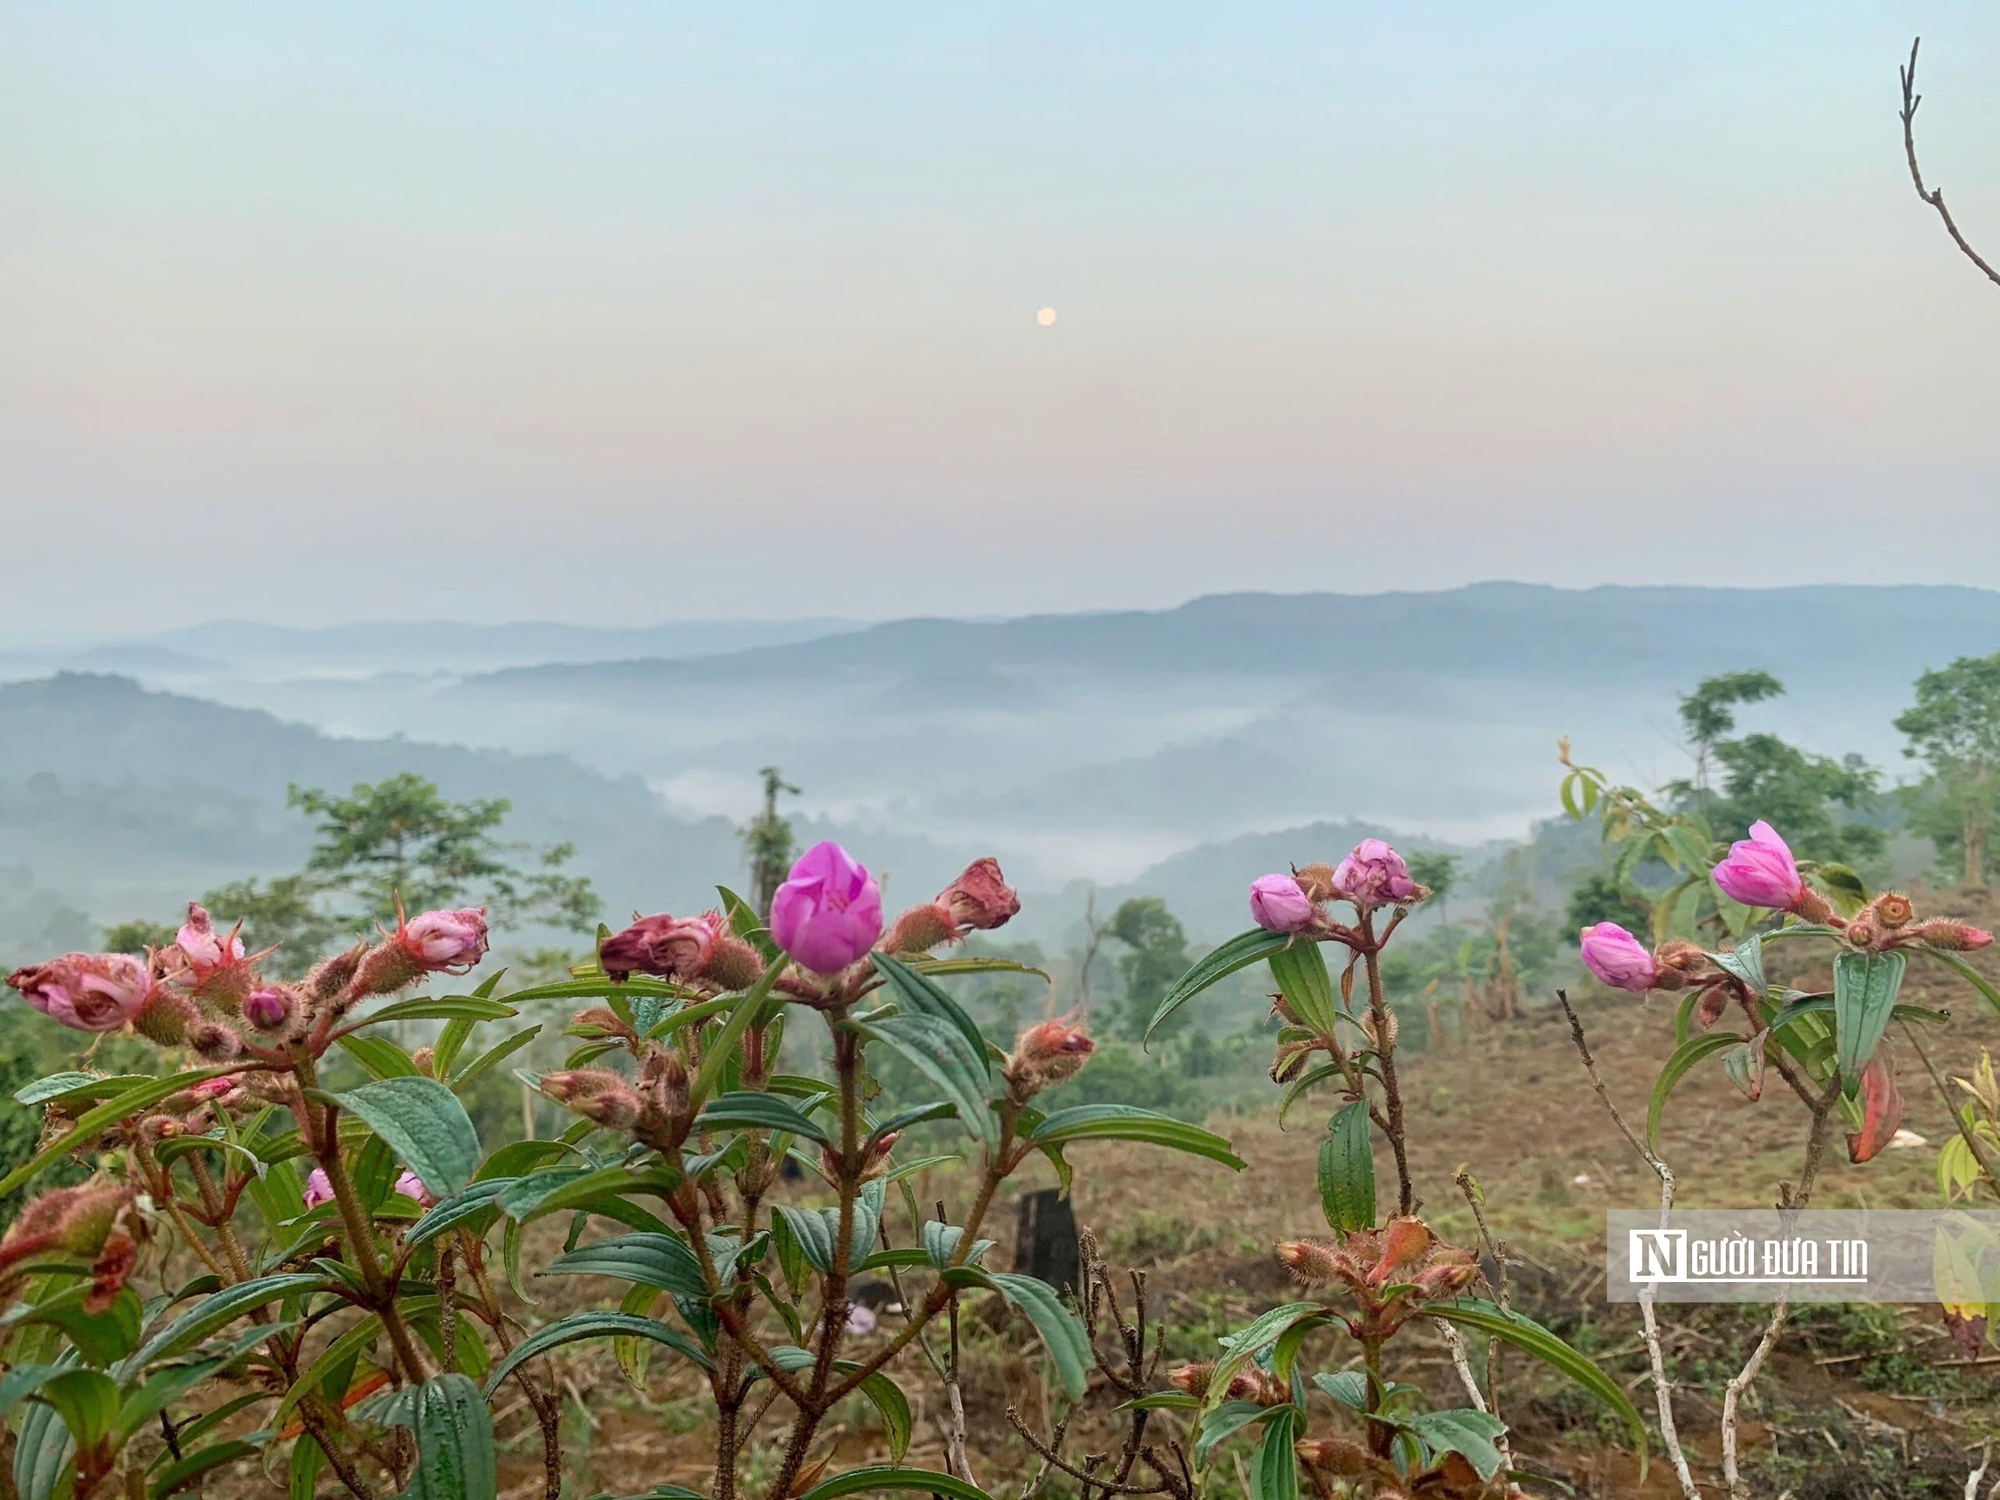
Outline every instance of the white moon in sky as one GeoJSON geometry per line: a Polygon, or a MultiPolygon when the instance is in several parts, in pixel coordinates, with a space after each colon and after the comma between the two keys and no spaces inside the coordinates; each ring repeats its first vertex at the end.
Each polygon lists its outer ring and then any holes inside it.
{"type": "Polygon", "coordinates": [[[1038,324],[1045,327],[1055,324],[1057,318],[1056,310],[1051,307],[1044,307],[1039,310],[1036,316],[1038,324]]]}

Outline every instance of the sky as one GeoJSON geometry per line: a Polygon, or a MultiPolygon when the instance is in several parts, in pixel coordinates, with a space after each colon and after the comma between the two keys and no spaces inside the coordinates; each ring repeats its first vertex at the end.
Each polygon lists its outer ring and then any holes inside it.
{"type": "Polygon", "coordinates": [[[1164,605],[1216,589],[1416,589],[1500,577],[1542,582],[1997,581],[2000,292],[1955,254],[1904,175],[1894,70],[1921,30],[1924,166],[1988,256],[2000,255],[2000,16],[1990,0],[1589,3],[1039,4],[23,4],[0,0],[0,503],[8,598],[0,640],[128,633],[227,616],[311,625],[360,618],[562,619],[615,625],[704,616],[965,614],[1164,605]]]}

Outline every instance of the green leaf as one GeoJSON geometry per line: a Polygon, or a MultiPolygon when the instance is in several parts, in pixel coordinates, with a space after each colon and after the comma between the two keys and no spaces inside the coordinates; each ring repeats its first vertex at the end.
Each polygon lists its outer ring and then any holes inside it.
{"type": "Polygon", "coordinates": [[[1329,1118],[1327,1136],[1319,1149],[1318,1182],[1325,1216],[1331,1228],[1351,1232],[1371,1228],[1376,1214],[1376,1197],[1368,1105],[1358,1100],[1349,1103],[1329,1118]]]}
{"type": "Polygon", "coordinates": [[[1641,1457],[1641,1478],[1648,1447],[1645,1425],[1620,1386],[1593,1363],[1533,1320],[1480,1299],[1465,1298],[1449,1303],[1433,1304],[1425,1310],[1462,1327],[1467,1327],[1502,1339],[1534,1356],[1605,1402],[1625,1425],[1641,1457]]]}
{"type": "Polygon", "coordinates": [[[1701,1033],[1679,1046],[1663,1066],[1654,1086],[1649,1100],[1647,1120],[1647,1141],[1649,1146],[1656,1147],[1660,1122],[1668,1098],[1676,1084],[1702,1059],[1744,1042],[1745,1038],[1736,1033],[1701,1033]]]}
{"type": "Polygon", "coordinates": [[[609,1239],[562,1255],[538,1275],[606,1275],[690,1298],[707,1299],[710,1293],[695,1253],[676,1235],[638,1232],[609,1239]]]}
{"type": "Polygon", "coordinates": [[[415,1432],[418,1449],[418,1465],[400,1500],[489,1500],[497,1493],[497,1472],[491,1414],[478,1386],[464,1374],[447,1373],[428,1379],[414,1391],[414,1413],[407,1423],[415,1432]]]}
{"type": "Polygon", "coordinates": [[[945,1271],[942,1278],[953,1287],[980,1286],[997,1292],[1028,1316],[1050,1354],[1062,1386],[1073,1401],[1082,1399],[1086,1376],[1092,1360],[1088,1337],[1079,1319],[1062,1305],[1054,1289],[1035,1277],[1011,1273],[994,1273],[967,1266],[945,1271]]]}
{"type": "Polygon", "coordinates": [[[141,1309],[137,1296],[129,1288],[123,1289],[106,1310],[92,1314],[83,1308],[92,1288],[86,1284],[70,1287],[36,1304],[24,1304],[11,1311],[0,1324],[0,1332],[8,1326],[44,1325],[60,1329],[84,1361],[92,1365],[105,1366],[127,1354],[140,1341],[141,1309]]]}
{"type": "Polygon", "coordinates": [[[1218,1396],[1227,1389],[1232,1377],[1265,1350],[1271,1348],[1291,1327],[1309,1317],[1323,1316],[1327,1309],[1319,1302],[1302,1302],[1282,1305],[1264,1313],[1227,1340],[1228,1351],[1211,1374],[1209,1388],[1212,1396],[1218,1396]]]}
{"type": "Polygon", "coordinates": [[[1030,975],[1047,980],[1051,978],[1047,971],[1015,959],[988,955],[968,955],[953,958],[919,957],[907,956],[901,961],[915,971],[931,977],[950,977],[971,974],[1005,973],[1030,975]]]}
{"type": "Polygon", "coordinates": [[[90,1448],[110,1432],[117,1417],[120,1404],[118,1384],[99,1370],[69,1368],[44,1381],[35,1397],[57,1410],[79,1448],[90,1448]]]}
{"type": "Polygon", "coordinates": [[[395,1002],[357,1018],[357,1024],[370,1025],[380,1022],[432,1019],[484,1021],[514,1017],[520,1013],[514,1007],[488,999],[471,996],[451,996],[431,997],[419,996],[407,1000],[395,1002]]]}
{"type": "Polygon", "coordinates": [[[445,1084],[423,1077],[395,1077],[383,1079],[334,1096],[338,1103],[372,1129],[425,1184],[430,1191],[441,1196],[459,1193],[467,1184],[480,1164],[481,1148],[476,1131],[462,1103],[445,1084]]]}
{"type": "Polygon", "coordinates": [[[649,1339],[671,1348],[708,1370],[714,1366],[705,1352],[691,1340],[668,1325],[652,1319],[624,1313],[596,1312],[575,1315],[544,1327],[518,1345],[492,1369],[484,1389],[487,1398],[517,1366],[553,1348],[586,1339],[623,1336],[649,1339]]]}
{"type": "Polygon", "coordinates": [[[1317,943],[1302,938],[1270,954],[1268,961],[1272,975],[1297,1019],[1317,1034],[1326,1035],[1334,1030],[1335,1003],[1333,983],[1317,943]]]}
{"type": "Polygon", "coordinates": [[[1090,1139],[1119,1139],[1139,1141],[1202,1156],[1241,1171],[1245,1163],[1235,1156],[1227,1140],[1206,1130],[1156,1112],[1126,1105],[1101,1104],[1076,1106],[1055,1111],[1036,1126],[1028,1139],[1036,1145],[1090,1139]]]}
{"type": "Polygon", "coordinates": [[[527,1045],[539,1034],[544,1027],[539,1023],[516,1032],[478,1056],[461,1071],[448,1079],[453,1091],[462,1094],[467,1087],[506,1058],[527,1045]]]}
{"type": "Polygon", "coordinates": [[[1843,949],[1834,956],[1834,1002],[1838,1065],[1845,1095],[1852,1098],[1859,1089],[1861,1072],[1874,1053],[1886,1029],[1908,963],[1905,955],[1897,950],[1869,953],[1843,949]]]}
{"type": "Polygon", "coordinates": [[[498,1196],[518,1182],[518,1178],[504,1177],[473,1182],[460,1192],[439,1201],[405,1233],[405,1243],[413,1247],[424,1243],[440,1234],[462,1226],[471,1227],[474,1221],[486,1216],[478,1225],[476,1232],[483,1233],[499,1215],[498,1196]]]}
{"type": "Polygon", "coordinates": [[[1290,935],[1254,928],[1232,938],[1197,961],[1160,1002],[1146,1028],[1142,1042],[1149,1042],[1152,1034],[1171,1014],[1187,1001],[1237,970],[1266,959],[1290,943],[1290,935]]]}
{"type": "Polygon", "coordinates": [[[845,1496],[882,1491],[915,1491],[958,1500],[991,1500],[987,1493],[971,1483],[948,1474],[921,1469],[884,1466],[871,1466],[845,1472],[815,1485],[798,1500],[841,1500],[845,1496]]]}
{"type": "Polygon", "coordinates": [[[221,1442],[190,1453],[167,1469],[154,1484],[150,1492],[152,1500],[156,1500],[186,1488],[202,1476],[223,1465],[256,1455],[259,1450],[259,1444],[246,1439],[221,1442]]]}
{"type": "Polygon", "coordinates": [[[707,1105],[696,1119],[696,1129],[759,1128],[791,1133],[826,1145],[831,1139],[822,1127],[781,1098],[769,1093],[741,1091],[724,1094],[707,1105]]]}
{"type": "Polygon", "coordinates": [[[757,913],[743,897],[727,887],[717,886],[717,892],[733,933],[758,949],[765,962],[770,963],[780,958],[781,952],[757,913]]]}
{"type": "Polygon", "coordinates": [[[358,1034],[349,1034],[337,1038],[337,1045],[355,1059],[373,1079],[419,1076],[414,1060],[389,1037],[358,1034]]]}
{"type": "Polygon", "coordinates": [[[690,1086],[689,1097],[692,1104],[699,1105],[713,1093],[720,1082],[725,1066],[736,1057],[737,1048],[744,1033],[762,1010],[776,979],[790,961],[781,954],[766,969],[756,982],[733,1007],[722,1027],[706,1044],[700,1065],[690,1086]]]}
{"type": "MultiPolygon", "coordinates": [[[[962,1226],[945,1224],[935,1220],[926,1220],[922,1226],[921,1235],[925,1257],[934,1268],[943,1270],[950,1264],[963,1240],[964,1230],[962,1226]]],[[[965,1257],[964,1264],[976,1266],[985,1253],[997,1242],[987,1239],[975,1240],[965,1257]]]]}
{"type": "Polygon", "coordinates": [[[889,1133],[902,1131],[912,1125],[930,1120],[954,1117],[957,1111],[956,1106],[947,1101],[935,1101],[901,1110],[881,1122],[872,1129],[868,1138],[871,1142],[889,1133]]]}
{"type": "MultiPolygon", "coordinates": [[[[1777,1033],[1808,1017],[1816,1015],[1834,1016],[1835,1004],[1832,995],[1810,995],[1786,1003],[1769,1020],[1768,1027],[1771,1032],[1777,1033]]],[[[1916,1005],[1899,1003],[1892,1008],[1892,1020],[1922,1024],[1941,1024],[1950,1021],[1950,1012],[1916,1005]]]]}
{"type": "Polygon", "coordinates": [[[1458,1452],[1468,1460],[1481,1480],[1491,1480],[1505,1461],[1495,1441],[1507,1431],[1506,1423],[1491,1414],[1474,1409],[1451,1409],[1418,1414],[1397,1422],[1398,1426],[1412,1432],[1435,1452],[1458,1452]]]}
{"type": "Polygon", "coordinates": [[[1284,1129],[1286,1117],[1291,1106],[1318,1084],[1343,1076],[1338,1064],[1328,1061],[1312,1067],[1291,1082],[1281,1100],[1278,1116],[1279,1129],[1284,1129]]]}
{"type": "Polygon", "coordinates": [[[313,1391],[320,1389],[326,1378],[345,1362],[366,1351],[381,1332],[380,1316],[370,1313],[329,1343],[286,1392],[269,1425],[282,1430],[296,1405],[313,1391]]]}
{"type": "Polygon", "coordinates": [[[635,1172],[621,1163],[597,1169],[566,1167],[547,1169],[527,1174],[495,1197],[495,1203],[507,1217],[521,1224],[558,1212],[581,1211],[601,1214],[647,1232],[670,1232],[663,1220],[624,1201],[624,1194],[640,1192],[662,1197],[680,1184],[680,1175],[670,1167],[653,1167],[635,1172]]]}
{"type": "Polygon", "coordinates": [[[1252,1476],[1251,1500],[1298,1500],[1299,1490],[1294,1444],[1297,1421],[1300,1413],[1297,1407],[1288,1405],[1277,1409],[1268,1422],[1252,1476]]]}
{"type": "Polygon", "coordinates": [[[1201,1420],[1195,1451],[1196,1465],[1202,1465],[1215,1446],[1233,1434],[1254,1423],[1268,1420],[1278,1408],[1268,1407],[1249,1401],[1226,1401],[1206,1413],[1201,1420]]]}
{"type": "Polygon", "coordinates": [[[20,1500],[51,1500],[59,1484],[71,1474],[70,1460],[77,1449],[56,1409],[43,1403],[29,1404],[21,1419],[14,1456],[13,1479],[20,1500]]]}
{"type": "Polygon", "coordinates": [[[1315,1374],[1312,1378],[1314,1384],[1337,1403],[1357,1412],[1365,1411],[1367,1406],[1367,1375],[1359,1369],[1329,1373],[1315,1374]]]}
{"type": "Polygon", "coordinates": [[[949,1022],[925,1014],[906,1014],[854,1025],[860,1035],[890,1047],[949,1096],[963,1125],[980,1136],[990,1148],[997,1145],[997,1125],[989,1108],[990,1076],[983,1054],[974,1059],[964,1040],[949,1022]]]}
{"type": "Polygon", "coordinates": [[[896,998],[905,1015],[923,1014],[949,1023],[965,1041],[968,1057],[977,1058],[983,1070],[986,1057],[986,1042],[979,1029],[951,996],[933,981],[891,956],[880,952],[871,954],[872,965],[885,979],[887,988],[896,998]]]}
{"type": "Polygon", "coordinates": [[[1743,982],[1749,989],[1754,998],[1761,1000],[1769,989],[1761,957],[1761,936],[1751,934],[1730,951],[1707,952],[1706,956],[1719,968],[1743,982]]]}
{"type": "Polygon", "coordinates": [[[319,1273],[290,1273],[263,1277],[231,1286],[211,1294],[157,1332],[114,1371],[123,1382],[153,1362],[185,1352],[239,1316],[283,1298],[328,1288],[328,1278],[319,1273]]]}
{"type": "Polygon", "coordinates": [[[47,1165],[86,1145],[108,1127],[173,1094],[207,1080],[237,1071],[237,1065],[228,1065],[171,1074],[145,1082],[112,1097],[79,1117],[73,1126],[0,1181],[0,1198],[6,1197],[36,1177],[47,1165]]]}
{"type": "Polygon", "coordinates": [[[288,1500],[315,1500],[318,1478],[325,1464],[324,1451],[310,1434],[300,1436],[294,1445],[289,1464],[287,1484],[288,1500]]]}
{"type": "Polygon", "coordinates": [[[1921,956],[1951,969],[1974,987],[1996,1012],[2000,1012],[2000,989],[1959,953],[1925,946],[1914,950],[1921,956]]]}
{"type": "Polygon", "coordinates": [[[1163,1410],[1192,1411],[1200,1409],[1200,1402],[1195,1396],[1176,1390],[1156,1392],[1122,1403],[1115,1409],[1119,1411],[1140,1410],[1163,1410]]]}
{"type": "MultiPolygon", "coordinates": [[[[875,1407],[883,1421],[893,1460],[899,1464],[907,1450],[913,1431],[913,1417],[907,1398],[895,1384],[879,1371],[862,1380],[859,1390],[875,1407]]],[[[795,1345],[779,1345],[769,1350],[773,1362],[790,1374],[812,1368],[817,1357],[810,1351],[795,1345]]],[[[835,1360],[833,1367],[839,1373],[850,1374],[861,1368],[857,1361],[835,1360]]]]}
{"type": "Polygon", "coordinates": [[[15,1101],[24,1106],[32,1107],[56,1101],[72,1102],[87,1099],[111,1097],[135,1087],[156,1082],[155,1075],[125,1075],[101,1076],[79,1071],[64,1071],[29,1083],[14,1094],[15,1101]]]}

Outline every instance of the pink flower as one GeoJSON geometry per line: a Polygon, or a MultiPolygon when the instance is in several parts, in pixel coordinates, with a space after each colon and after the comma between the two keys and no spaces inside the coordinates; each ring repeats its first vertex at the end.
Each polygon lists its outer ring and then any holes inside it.
{"type": "Polygon", "coordinates": [[[143,1009],[153,992],[153,982],[145,963],[129,955],[72,953],[43,964],[14,971],[6,980],[31,1006],[66,1026],[82,1031],[107,1032],[127,1024],[143,1009]]]}
{"type": "Polygon", "coordinates": [[[422,1180],[412,1171],[406,1169],[399,1175],[394,1185],[394,1192],[427,1206],[436,1201],[429,1192],[422,1180]]]}
{"type": "Polygon", "coordinates": [[[1658,966],[1652,953],[1621,925],[1607,921],[1582,929],[1580,936],[1580,952],[1585,965],[1605,985],[1642,994],[1654,987],[1658,977],[1658,966]]]}
{"type": "Polygon", "coordinates": [[[310,1172],[302,1198],[303,1205],[307,1212],[333,1200],[335,1196],[328,1175],[324,1169],[316,1167],[310,1172]]]}
{"type": "Polygon", "coordinates": [[[463,974],[476,967],[487,951],[487,923],[484,908],[432,910],[400,925],[397,936],[405,951],[427,971],[463,974]]]}
{"type": "Polygon", "coordinates": [[[1339,896],[1363,908],[1418,899],[1423,888],[1410,879],[1408,869],[1402,857],[1382,839],[1365,839],[1343,860],[1334,873],[1334,886],[1339,896]]]}
{"type": "Polygon", "coordinates": [[[837,973],[868,953],[884,930],[884,919],[879,888],[872,875],[839,845],[829,841],[813,846],[793,866],[789,876],[772,897],[770,933],[782,949],[804,967],[818,973],[837,973]]]}
{"type": "Polygon", "coordinates": [[[1760,820],[1749,827],[1750,838],[1733,843],[1727,857],[1713,868],[1713,879],[1720,890],[1732,899],[1748,906],[1785,910],[1797,904],[1804,893],[1804,885],[1789,846],[1768,823],[1760,820]]]}
{"type": "Polygon", "coordinates": [[[223,938],[216,935],[209,912],[198,903],[190,902],[186,921],[177,932],[176,945],[199,974],[245,957],[245,948],[237,932],[233,931],[223,938]]]}
{"type": "Polygon", "coordinates": [[[1315,914],[1315,908],[1302,889],[1298,880],[1290,874],[1273,873],[1257,878],[1250,887],[1249,904],[1253,919],[1260,928],[1279,933],[1294,933],[1309,925],[1315,914]]]}
{"type": "Polygon", "coordinates": [[[694,978],[704,973],[724,924],[720,912],[712,911],[698,916],[682,918],[663,913],[639,919],[626,929],[605,939],[600,948],[600,963],[609,977],[621,983],[634,971],[666,978],[694,978]]]}
{"type": "Polygon", "coordinates": [[[850,1305],[845,1322],[845,1330],[849,1335],[865,1336],[874,1332],[878,1325],[877,1314],[865,1304],[850,1305]]]}
{"type": "Polygon", "coordinates": [[[251,1025],[262,1031],[271,1032],[279,1030],[288,1023],[292,1015],[292,1005],[289,997],[283,990],[271,987],[264,987],[252,991],[244,1002],[244,1015],[251,1025]]]}

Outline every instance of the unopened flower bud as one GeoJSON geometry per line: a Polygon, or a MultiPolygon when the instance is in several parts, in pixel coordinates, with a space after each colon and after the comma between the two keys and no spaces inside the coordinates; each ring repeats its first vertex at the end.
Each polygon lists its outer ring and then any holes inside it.
{"type": "Polygon", "coordinates": [[[122,1211],[133,1201],[133,1189],[119,1184],[98,1182],[48,1191],[26,1205],[0,1239],[0,1268],[31,1256],[55,1250],[81,1259],[96,1256],[115,1226],[122,1211]]]}
{"type": "Polygon", "coordinates": [[[1583,963],[1599,981],[1614,988],[1642,994],[1655,986],[1661,969],[1653,954],[1620,924],[1604,921],[1581,930],[1579,947],[1583,963]]]}
{"type": "Polygon", "coordinates": [[[34,1008],[71,1029],[96,1032],[115,1030],[136,1018],[154,991],[154,981],[145,963],[129,955],[72,953],[43,964],[15,970],[6,980],[34,1008]]]}
{"type": "Polygon", "coordinates": [[[243,1003],[244,1019],[257,1030],[269,1033],[280,1032],[291,1023],[294,1013],[293,997],[283,988],[267,986],[252,990],[243,1003]]]}
{"type": "Polygon", "coordinates": [[[1422,1259],[1434,1243],[1434,1236],[1428,1227],[1415,1217],[1399,1217],[1390,1219],[1382,1231],[1382,1256],[1368,1274],[1367,1281],[1372,1286],[1381,1286],[1422,1259]]]}
{"type": "Polygon", "coordinates": [[[302,1195],[302,1203],[305,1210],[310,1211],[324,1204],[334,1201],[335,1195],[330,1179],[324,1168],[315,1167],[310,1173],[302,1195]]]}
{"type": "Polygon", "coordinates": [[[1845,941],[1854,948],[1868,950],[1878,947],[1883,939],[1884,932],[1872,911],[1864,910],[1849,921],[1842,935],[1845,941]]]}
{"type": "Polygon", "coordinates": [[[159,1046],[177,1046],[185,1044],[188,1028],[201,1018],[192,1000],[168,987],[158,987],[132,1021],[133,1030],[159,1046]]]}
{"type": "Polygon", "coordinates": [[[430,1046],[421,1046],[411,1054],[411,1061],[420,1076],[432,1078],[436,1077],[436,1060],[435,1049],[430,1046]]]}
{"type": "Polygon", "coordinates": [[[1455,1297],[1478,1280],[1480,1272],[1477,1262],[1469,1252],[1454,1247],[1441,1251],[1411,1278],[1418,1290],[1419,1298],[1429,1301],[1455,1297]]]}
{"type": "Polygon", "coordinates": [[[1905,931],[1909,937],[1928,946],[1949,951],[1970,951],[1986,947],[1994,941],[1990,932],[1960,922],[1939,918],[1916,924],[1905,931]]]}
{"type": "Polygon", "coordinates": [[[1324,1285],[1339,1280],[1352,1280],[1357,1269],[1350,1258],[1339,1248],[1326,1242],[1313,1240],[1295,1240],[1277,1243],[1274,1254],[1303,1285],[1324,1285]]]}
{"type": "Polygon", "coordinates": [[[1364,1447],[1348,1439],[1334,1437],[1295,1442],[1294,1451],[1300,1461],[1317,1473],[1334,1477],[1351,1478],[1369,1473],[1377,1467],[1376,1462],[1364,1447]]]}
{"type": "Polygon", "coordinates": [[[1293,877],[1304,895],[1313,903],[1321,903],[1333,899],[1336,894],[1335,878],[1336,872],[1335,867],[1326,863],[1316,863],[1294,868],[1293,877]]]}
{"type": "Polygon", "coordinates": [[[228,1025],[213,1021],[200,1021],[188,1028],[186,1041],[190,1049],[207,1061],[218,1063],[228,1062],[239,1056],[244,1048],[241,1037],[228,1025]]]}
{"type": "Polygon", "coordinates": [[[1335,894],[1363,910],[1385,904],[1405,904],[1423,899],[1429,892],[1411,879],[1404,858],[1382,839],[1363,839],[1336,869],[1333,880],[1335,894]]]}
{"type": "Polygon", "coordinates": [[[950,909],[939,902],[932,902],[910,908],[901,914],[882,941],[882,950],[891,954],[920,954],[958,939],[958,930],[950,909]]]}
{"type": "Polygon", "coordinates": [[[364,959],[370,951],[366,944],[359,944],[345,952],[323,959],[311,969],[304,983],[305,992],[316,1002],[329,1001],[341,995],[353,982],[364,959]]]}
{"type": "Polygon", "coordinates": [[[1250,912],[1256,924],[1265,930],[1281,933],[1296,933],[1311,924],[1316,914],[1316,909],[1297,876],[1278,873],[1261,876],[1251,884],[1249,895],[1250,912]]]}
{"type": "Polygon", "coordinates": [[[820,974],[836,974],[868,954],[884,930],[879,885],[873,876],[841,846],[829,841],[818,844],[801,856],[772,897],[769,931],[780,947],[805,969],[820,974]]]}
{"type": "Polygon", "coordinates": [[[420,1177],[413,1171],[405,1169],[395,1181],[393,1191],[426,1206],[434,1204],[437,1200],[430,1192],[420,1177]]]}
{"type": "Polygon", "coordinates": [[[1094,1050],[1094,1042],[1080,1027],[1063,1020],[1048,1020],[1036,1024],[1022,1033],[1003,1071],[1017,1100],[1024,1102],[1038,1093],[1075,1075],[1083,1066],[1094,1050]]]}
{"type": "Polygon", "coordinates": [[[1215,1369],[1214,1361],[1201,1361],[1183,1365],[1170,1372],[1168,1378],[1171,1385],[1185,1393],[1199,1399],[1206,1395],[1215,1369]]]}

